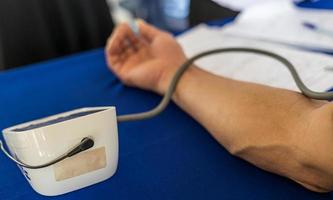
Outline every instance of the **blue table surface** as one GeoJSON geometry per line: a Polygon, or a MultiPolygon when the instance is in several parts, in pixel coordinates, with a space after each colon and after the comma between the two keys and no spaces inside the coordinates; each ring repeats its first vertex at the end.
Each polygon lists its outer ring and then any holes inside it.
{"type": "MultiPolygon", "coordinates": [[[[171,104],[163,114],[150,120],[119,124],[119,137],[120,147],[119,168],[113,177],[101,183],[67,194],[52,198],[55,199],[190,199],[272,199],[333,199],[333,193],[323,194],[314,193],[285,178],[263,171],[244,161],[232,156],[209,135],[207,131],[175,105],[171,104]]],[[[137,112],[149,109],[159,103],[160,97],[152,93],[124,86],[107,68],[104,59],[103,48],[77,55],[33,65],[27,67],[0,73],[0,129],[24,122],[77,108],[95,106],[116,105],[118,114],[137,112]]],[[[4,155],[0,153],[0,199],[43,199],[47,198],[34,192],[22,175],[17,166],[8,160],[4,155]]],[[[330,0],[313,3],[303,3],[302,6],[307,7],[312,5],[319,8],[333,8],[333,4],[330,0]]]]}

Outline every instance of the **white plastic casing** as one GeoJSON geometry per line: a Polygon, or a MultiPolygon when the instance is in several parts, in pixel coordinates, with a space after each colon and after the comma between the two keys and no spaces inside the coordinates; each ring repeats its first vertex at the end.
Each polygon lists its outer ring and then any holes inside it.
{"type": "Polygon", "coordinates": [[[85,137],[91,137],[94,141],[94,146],[87,150],[64,160],[63,162],[70,162],[63,165],[60,163],[44,168],[38,169],[29,169],[20,167],[22,172],[34,190],[42,195],[53,196],[70,192],[100,182],[109,178],[116,172],[118,161],[118,137],[116,111],[114,107],[97,107],[93,108],[84,108],[56,115],[42,119],[22,124],[3,130],[3,135],[11,154],[23,162],[30,165],[40,165],[48,162],[67,152],[81,141],[85,137]],[[20,131],[14,131],[17,129],[59,118],[68,116],[72,114],[88,111],[101,110],[91,114],[30,130],[20,131]],[[100,160],[94,161],[94,152],[98,151],[100,160]],[[65,171],[65,178],[60,175],[63,171],[65,171]],[[90,171],[83,173],[81,172],[87,170],[87,165],[90,171]],[[97,164],[99,167],[92,170],[97,164]],[[88,154],[90,157],[83,157],[88,154]],[[78,163],[75,159],[79,159],[78,163]],[[79,175],[76,169],[80,172],[79,175]],[[74,161],[69,160],[74,159],[74,161]]]}

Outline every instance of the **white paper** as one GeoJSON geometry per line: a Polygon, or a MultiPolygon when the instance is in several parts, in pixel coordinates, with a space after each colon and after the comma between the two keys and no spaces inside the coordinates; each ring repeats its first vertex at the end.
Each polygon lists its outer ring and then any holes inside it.
{"type": "Polygon", "coordinates": [[[248,38],[276,42],[284,44],[292,45],[308,49],[319,50],[317,51],[333,52],[333,37],[327,34],[325,34],[308,29],[302,24],[305,22],[309,22],[328,30],[333,30],[333,12],[328,10],[303,9],[297,8],[288,2],[284,1],[277,1],[275,2],[263,3],[263,4],[246,9],[236,20],[236,22],[228,25],[221,31],[225,34],[235,35],[248,38]]]}
{"type": "MultiPolygon", "coordinates": [[[[187,56],[190,57],[201,52],[215,48],[238,47],[249,47],[262,49],[271,51],[287,58],[296,68],[305,84],[310,88],[317,91],[325,91],[333,86],[333,57],[323,54],[298,50],[281,45],[274,44],[229,36],[221,33],[220,28],[211,28],[204,25],[200,25],[177,38],[182,46],[187,56]]],[[[196,64],[201,68],[216,74],[238,80],[246,81],[282,88],[299,91],[287,68],[277,61],[267,57],[253,54],[243,53],[228,53],[230,54],[217,55],[199,60],[196,64]]]]}
{"type": "MultiPolygon", "coordinates": [[[[263,3],[267,2],[268,1],[283,1],[281,0],[212,0],[222,6],[229,8],[236,11],[240,11],[249,7],[263,3]]],[[[302,0],[288,0],[286,1],[293,2],[299,2],[302,0]]]]}

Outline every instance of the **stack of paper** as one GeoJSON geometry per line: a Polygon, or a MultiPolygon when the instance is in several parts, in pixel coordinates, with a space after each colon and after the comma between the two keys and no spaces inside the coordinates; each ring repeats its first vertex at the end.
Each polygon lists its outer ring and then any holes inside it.
{"type": "MultiPolygon", "coordinates": [[[[267,50],[271,51],[287,58],[290,62],[294,64],[302,79],[309,88],[318,91],[324,91],[333,86],[333,57],[323,54],[309,52],[292,48],[282,45],[260,41],[251,40],[232,36],[226,34],[219,28],[212,28],[205,25],[201,25],[178,37],[178,40],[189,57],[204,51],[216,48],[237,47],[249,47],[267,50]]],[[[229,53],[227,54],[211,56],[198,61],[196,64],[200,67],[213,73],[234,79],[253,82],[292,90],[299,91],[287,68],[277,61],[270,58],[258,55],[245,53],[229,53]]]]}
{"type": "MultiPolygon", "coordinates": [[[[221,5],[222,6],[229,8],[236,11],[240,11],[247,8],[252,6],[257,5],[264,3],[265,3],[268,1],[283,1],[281,0],[212,0],[215,2],[221,5]]],[[[288,0],[286,1],[295,2],[299,2],[303,0],[288,0]]]]}
{"type": "Polygon", "coordinates": [[[308,49],[324,52],[333,52],[333,14],[332,10],[305,9],[297,8],[291,3],[284,0],[279,1],[270,1],[254,6],[243,11],[241,15],[236,20],[236,22],[227,26],[221,31],[225,34],[229,34],[235,36],[239,36],[252,39],[262,40],[295,46],[308,49]],[[331,30],[332,34],[323,34],[322,32],[316,31],[304,25],[305,24],[312,24],[326,30],[331,30]]]}

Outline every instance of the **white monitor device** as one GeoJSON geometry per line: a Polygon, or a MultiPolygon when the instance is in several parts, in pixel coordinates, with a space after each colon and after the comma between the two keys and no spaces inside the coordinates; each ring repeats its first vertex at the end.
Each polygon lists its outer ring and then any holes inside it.
{"type": "Polygon", "coordinates": [[[40,165],[56,159],[65,152],[77,145],[84,138],[89,137],[93,142],[90,148],[54,164],[43,168],[33,169],[19,166],[23,174],[34,190],[42,195],[53,196],[66,193],[100,182],[109,178],[116,172],[118,161],[118,139],[117,120],[115,107],[96,107],[94,108],[84,108],[56,115],[42,119],[22,124],[3,130],[3,135],[7,145],[13,157],[22,162],[33,166],[40,165]]]}

